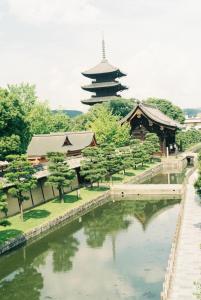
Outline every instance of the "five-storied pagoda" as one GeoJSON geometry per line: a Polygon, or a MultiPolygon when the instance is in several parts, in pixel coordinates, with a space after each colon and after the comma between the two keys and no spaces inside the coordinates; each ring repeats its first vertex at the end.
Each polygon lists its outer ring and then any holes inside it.
{"type": "Polygon", "coordinates": [[[99,64],[92,68],[82,73],[85,77],[92,79],[92,84],[82,86],[82,89],[94,93],[90,99],[80,101],[84,104],[91,105],[97,104],[95,103],[100,103],[111,100],[118,99],[121,97],[118,92],[128,89],[127,87],[123,85],[116,79],[127,75],[119,70],[120,69],[111,65],[106,58],[105,51],[105,43],[103,38],[102,43],[102,60],[99,64]]]}

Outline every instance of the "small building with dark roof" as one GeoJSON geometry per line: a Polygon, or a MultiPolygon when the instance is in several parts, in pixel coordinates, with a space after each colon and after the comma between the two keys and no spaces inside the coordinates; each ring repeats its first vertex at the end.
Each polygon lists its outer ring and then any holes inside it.
{"type": "Polygon", "coordinates": [[[162,154],[167,154],[167,147],[170,153],[175,150],[176,142],[176,131],[181,128],[181,124],[174,120],[170,118],[155,107],[147,104],[138,102],[131,112],[121,120],[122,125],[127,122],[130,124],[130,132],[132,137],[139,139],[144,140],[147,133],[154,133],[158,136],[160,141],[161,149],[162,154]]]}
{"type": "Polygon", "coordinates": [[[87,147],[94,146],[96,145],[96,141],[95,134],[90,131],[82,131],[80,132],[70,132],[54,133],[46,134],[34,135],[28,147],[27,153],[29,161],[38,162],[46,162],[46,157],[48,152],[59,152],[64,153],[67,157],[81,155],[81,151],[87,147]]]}
{"type": "Polygon", "coordinates": [[[122,72],[119,68],[115,67],[108,62],[105,55],[105,45],[103,39],[102,43],[103,47],[103,54],[102,61],[94,67],[81,73],[86,77],[92,79],[92,83],[87,85],[82,86],[82,89],[86,90],[86,91],[94,93],[90,99],[80,101],[84,104],[91,105],[98,103],[106,102],[110,100],[119,99],[120,95],[117,93],[128,88],[122,84],[116,79],[127,75],[122,72]]]}

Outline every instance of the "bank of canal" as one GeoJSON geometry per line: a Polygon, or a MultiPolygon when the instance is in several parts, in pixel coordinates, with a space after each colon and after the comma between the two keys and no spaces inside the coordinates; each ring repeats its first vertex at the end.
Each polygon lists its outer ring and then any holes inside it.
{"type": "Polygon", "coordinates": [[[60,300],[69,299],[74,300],[97,299],[101,300],[110,299],[135,299],[139,300],[150,299],[157,300],[159,299],[172,240],[179,210],[179,200],[135,201],[111,201],[79,218],[44,237],[40,240],[26,245],[0,258],[0,300],[19,299],[39,300],[48,299],[55,299],[60,300]]]}

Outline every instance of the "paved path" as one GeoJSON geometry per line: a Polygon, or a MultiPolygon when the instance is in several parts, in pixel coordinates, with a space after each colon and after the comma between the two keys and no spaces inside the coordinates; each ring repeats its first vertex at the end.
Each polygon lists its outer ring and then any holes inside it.
{"type": "Polygon", "coordinates": [[[121,195],[122,191],[125,195],[171,195],[175,196],[177,195],[181,196],[183,192],[183,185],[179,184],[114,184],[111,188],[111,193],[115,195],[121,195]]]}
{"type": "Polygon", "coordinates": [[[168,300],[193,300],[197,299],[193,294],[195,291],[194,281],[201,280],[201,251],[200,247],[201,241],[201,205],[193,187],[193,184],[198,173],[194,172],[189,179],[189,182],[187,186],[187,190],[186,199],[184,207],[184,211],[183,220],[180,233],[177,251],[177,258],[175,264],[175,269],[173,277],[169,296],[168,300]]]}

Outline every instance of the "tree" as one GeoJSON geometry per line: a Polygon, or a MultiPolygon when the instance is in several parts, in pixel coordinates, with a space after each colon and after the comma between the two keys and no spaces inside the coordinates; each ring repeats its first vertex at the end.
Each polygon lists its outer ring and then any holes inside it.
{"type": "Polygon", "coordinates": [[[117,155],[116,148],[114,144],[103,144],[102,143],[101,148],[103,152],[103,160],[107,175],[110,180],[112,179],[112,175],[120,171],[122,167],[120,161],[121,157],[117,155]]]}
{"type": "Polygon", "coordinates": [[[4,160],[7,155],[12,154],[20,154],[25,153],[28,143],[30,139],[30,132],[29,123],[26,119],[26,116],[21,103],[17,96],[13,94],[6,89],[0,89],[0,148],[0,160],[4,160]]]}
{"type": "Polygon", "coordinates": [[[171,101],[163,99],[153,98],[147,98],[149,99],[145,100],[145,103],[156,106],[158,109],[171,118],[181,123],[184,123],[185,117],[183,110],[179,107],[173,104],[171,101]]]}
{"type": "Polygon", "coordinates": [[[51,152],[47,154],[48,160],[49,160],[48,169],[50,173],[47,180],[47,184],[50,184],[58,189],[59,194],[59,198],[61,202],[64,202],[64,188],[66,187],[70,187],[72,183],[72,181],[75,177],[76,176],[75,171],[70,169],[68,164],[63,153],[57,152],[51,152]]]}
{"type": "Polygon", "coordinates": [[[49,132],[62,132],[71,131],[72,127],[72,121],[70,117],[66,114],[58,111],[59,112],[53,113],[50,119],[49,130],[49,132]]]}
{"type": "Polygon", "coordinates": [[[126,169],[130,168],[132,165],[132,160],[130,147],[121,147],[123,148],[119,148],[118,150],[119,162],[119,166],[123,169],[124,175],[126,170],[126,169]]]}
{"type": "Polygon", "coordinates": [[[84,159],[81,163],[81,174],[86,180],[90,182],[90,183],[92,187],[94,182],[95,182],[99,183],[106,175],[106,169],[105,167],[103,153],[100,148],[96,147],[89,147],[87,148],[86,148],[82,151],[84,159]]]}
{"type": "Polygon", "coordinates": [[[153,133],[147,133],[145,139],[144,143],[143,143],[145,151],[149,154],[150,158],[152,158],[153,154],[159,152],[160,150],[160,144],[159,139],[157,135],[153,133]]]}
{"type": "Polygon", "coordinates": [[[7,157],[9,164],[6,170],[6,174],[5,176],[7,180],[8,183],[12,185],[12,186],[8,191],[13,197],[17,198],[19,204],[21,217],[22,221],[23,219],[23,202],[30,199],[29,198],[29,197],[24,194],[25,193],[31,191],[29,190],[36,186],[36,179],[34,176],[35,170],[27,159],[25,155],[11,155],[7,157]]]}
{"type": "Polygon", "coordinates": [[[104,103],[109,110],[112,114],[119,117],[120,119],[126,116],[134,107],[136,103],[136,100],[134,99],[123,99],[121,98],[117,100],[112,100],[108,102],[104,103]]]}
{"type": "Polygon", "coordinates": [[[142,163],[142,157],[141,148],[140,144],[141,146],[141,141],[138,139],[132,139],[131,142],[130,146],[131,150],[132,166],[133,164],[134,169],[136,169],[138,165],[142,163]]]}
{"type": "Polygon", "coordinates": [[[18,85],[8,85],[8,91],[18,99],[20,99],[19,100],[26,115],[29,114],[33,107],[36,103],[38,100],[38,98],[36,94],[36,87],[35,85],[31,85],[28,83],[22,83],[18,85]]]}
{"type": "Polygon", "coordinates": [[[197,130],[193,129],[186,131],[179,131],[176,135],[176,141],[179,146],[180,150],[183,151],[187,149],[188,148],[193,145],[201,142],[201,132],[197,130]]]}
{"type": "Polygon", "coordinates": [[[40,102],[42,103],[37,102],[33,107],[28,116],[27,115],[28,122],[29,120],[30,126],[31,134],[43,134],[50,133],[50,126],[52,118],[52,114],[47,102],[40,102]]]}
{"type": "Polygon", "coordinates": [[[128,145],[130,137],[129,130],[129,126],[130,125],[126,124],[121,125],[118,121],[118,117],[117,116],[113,116],[112,114],[106,107],[102,106],[98,106],[93,110],[94,114],[92,115],[92,119],[88,124],[88,128],[94,132],[96,133],[96,137],[99,144],[107,143],[108,144],[113,144],[117,147],[121,147],[127,145],[128,145]]]}
{"type": "Polygon", "coordinates": [[[5,216],[6,218],[7,216],[7,210],[8,212],[7,204],[8,206],[7,200],[7,196],[5,192],[2,187],[2,185],[0,185],[0,212],[2,212],[5,216]]]}

